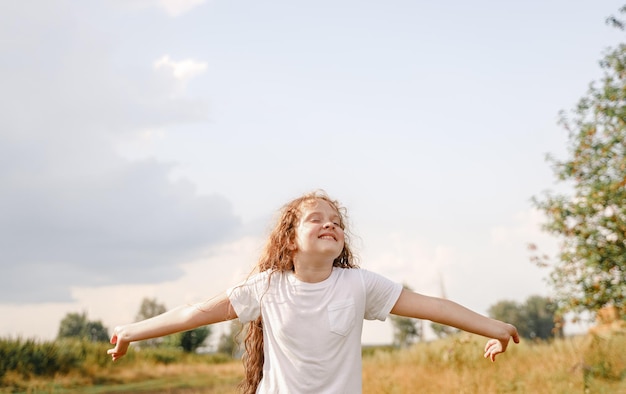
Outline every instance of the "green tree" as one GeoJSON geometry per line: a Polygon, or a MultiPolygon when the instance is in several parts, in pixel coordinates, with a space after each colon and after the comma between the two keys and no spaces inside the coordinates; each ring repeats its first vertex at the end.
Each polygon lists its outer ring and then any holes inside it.
{"type": "Polygon", "coordinates": [[[523,307],[517,302],[510,300],[502,300],[491,306],[488,310],[488,315],[493,318],[499,320],[512,324],[516,327],[521,337],[528,338],[527,333],[527,326],[524,314],[523,307]]]}
{"type": "Polygon", "coordinates": [[[212,331],[209,326],[202,326],[194,329],[182,332],[175,333],[162,338],[162,341],[157,345],[163,347],[170,347],[182,349],[184,351],[189,353],[196,352],[198,348],[202,347],[206,339],[211,335],[212,331]]]}
{"type": "Polygon", "coordinates": [[[439,338],[444,338],[448,336],[458,332],[459,330],[453,327],[434,322],[430,322],[430,326],[434,334],[439,338]]]}
{"type": "Polygon", "coordinates": [[[231,321],[229,331],[222,333],[219,339],[217,350],[219,353],[223,353],[235,357],[239,357],[242,355],[243,351],[241,344],[241,342],[237,339],[245,337],[245,330],[239,320],[237,319],[231,321]]]}
{"type": "Polygon", "coordinates": [[[529,297],[524,304],[523,309],[526,325],[526,338],[548,339],[557,336],[561,337],[563,333],[563,323],[557,312],[557,304],[548,298],[535,295],[529,297]]]}
{"type": "Polygon", "coordinates": [[[391,315],[390,318],[393,325],[393,345],[398,347],[405,348],[414,343],[421,337],[421,325],[418,326],[421,320],[406,317],[391,315]]]}
{"type": "MultiPolygon", "coordinates": [[[[162,338],[155,338],[142,341],[136,344],[141,347],[153,347],[164,346],[179,347],[188,352],[194,352],[203,345],[204,341],[211,335],[211,328],[207,326],[203,326],[195,329],[170,335],[162,338]]],[[[134,320],[139,321],[154,317],[166,312],[167,308],[164,304],[158,302],[156,298],[144,298],[134,320]]]]}
{"type": "Polygon", "coordinates": [[[135,321],[139,321],[147,319],[161,314],[166,312],[166,308],[164,304],[159,303],[156,298],[144,298],[136,315],[135,321]]]}
{"type": "Polygon", "coordinates": [[[81,313],[69,313],[61,320],[58,333],[57,338],[71,338],[82,337],[87,323],[87,316],[85,312],[81,313]]]}
{"type": "Polygon", "coordinates": [[[211,328],[208,326],[202,326],[192,330],[186,331],[180,334],[180,346],[184,351],[189,353],[194,352],[203,345],[205,341],[211,334],[211,328]]]}
{"type": "MultiPolygon", "coordinates": [[[[569,115],[561,112],[561,123],[568,132],[568,143],[569,157],[562,161],[548,157],[557,179],[572,186],[572,195],[546,193],[542,198],[534,197],[533,204],[547,215],[547,221],[543,228],[560,239],[560,250],[555,263],[539,259],[540,264],[551,267],[549,282],[554,289],[560,312],[594,312],[606,305],[613,305],[624,312],[626,289],[626,44],[608,50],[600,63],[604,75],[600,82],[591,84],[587,93],[569,115]]],[[[612,16],[607,22],[624,30],[624,23],[612,16]]],[[[626,7],[622,7],[621,12],[626,12],[626,7]]]]}
{"type": "Polygon", "coordinates": [[[556,336],[562,334],[562,323],[556,312],[556,304],[548,298],[536,295],[527,298],[524,304],[520,304],[514,301],[506,300],[500,301],[489,308],[488,313],[490,317],[510,323],[516,326],[520,335],[524,338],[531,339],[548,339],[556,336]]]}
{"type": "Polygon", "coordinates": [[[58,339],[67,338],[74,338],[85,339],[94,342],[107,342],[109,339],[109,334],[107,328],[99,321],[89,321],[86,312],[81,313],[69,313],[61,320],[57,337],[58,339]]]}
{"type": "Polygon", "coordinates": [[[212,333],[211,327],[207,326],[202,326],[195,329],[182,332],[175,333],[162,338],[162,340],[158,345],[162,347],[170,347],[182,349],[184,351],[189,353],[196,352],[198,348],[202,347],[205,341],[212,333]]]}
{"type": "MultiPolygon", "coordinates": [[[[164,304],[159,303],[156,298],[144,298],[141,303],[139,310],[136,314],[135,321],[141,321],[161,314],[165,312],[166,308],[164,304]]],[[[136,343],[140,347],[156,347],[164,342],[164,338],[153,338],[136,343]]]]}

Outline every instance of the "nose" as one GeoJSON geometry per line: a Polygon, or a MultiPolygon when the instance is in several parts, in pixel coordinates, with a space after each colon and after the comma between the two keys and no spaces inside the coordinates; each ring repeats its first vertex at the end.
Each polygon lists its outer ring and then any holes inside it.
{"type": "Polygon", "coordinates": [[[333,222],[328,222],[322,227],[326,229],[332,228],[336,227],[335,226],[333,222]]]}

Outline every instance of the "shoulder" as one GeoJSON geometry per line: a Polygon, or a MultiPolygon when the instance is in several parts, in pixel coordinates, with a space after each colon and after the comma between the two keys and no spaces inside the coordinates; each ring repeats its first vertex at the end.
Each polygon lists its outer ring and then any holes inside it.
{"type": "Polygon", "coordinates": [[[387,280],[384,276],[380,274],[370,270],[362,268],[354,268],[350,269],[344,269],[344,271],[350,275],[360,278],[367,281],[370,280],[387,280]]]}
{"type": "Polygon", "coordinates": [[[251,274],[240,282],[239,281],[239,286],[248,286],[267,281],[268,276],[269,278],[270,271],[262,271],[264,272],[259,272],[253,273],[251,274]]]}
{"type": "Polygon", "coordinates": [[[267,271],[258,272],[251,274],[248,278],[243,281],[243,283],[249,283],[266,282],[270,278],[280,277],[284,277],[288,273],[286,271],[270,270],[265,270],[267,271]]]}
{"type": "Polygon", "coordinates": [[[365,269],[359,269],[359,275],[366,289],[369,291],[377,289],[393,289],[402,288],[402,285],[378,273],[365,269]]]}
{"type": "Polygon", "coordinates": [[[338,281],[348,281],[358,283],[368,289],[383,284],[387,285],[395,283],[382,275],[366,269],[360,268],[335,268],[334,273],[338,277],[338,281]]]}
{"type": "Polygon", "coordinates": [[[229,292],[238,289],[242,288],[255,289],[257,292],[259,289],[263,289],[270,285],[270,283],[279,281],[286,274],[283,272],[271,270],[267,270],[265,271],[259,272],[251,274],[229,290],[229,292]]]}

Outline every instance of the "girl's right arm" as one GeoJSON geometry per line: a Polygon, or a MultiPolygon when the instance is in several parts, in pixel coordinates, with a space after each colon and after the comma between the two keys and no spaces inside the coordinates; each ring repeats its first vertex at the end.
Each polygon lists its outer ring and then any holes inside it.
{"type": "Polygon", "coordinates": [[[226,294],[222,295],[208,301],[191,305],[184,305],[149,319],[115,328],[110,342],[116,346],[108,351],[114,361],[125,355],[131,342],[160,337],[178,332],[190,330],[201,326],[238,318],[226,294]]]}
{"type": "Polygon", "coordinates": [[[492,339],[486,344],[484,356],[494,361],[497,354],[505,352],[511,338],[515,343],[519,343],[519,335],[516,328],[512,325],[483,316],[447,299],[426,296],[404,289],[390,313],[397,315],[429,320],[461,329],[468,332],[481,335],[492,339]]]}

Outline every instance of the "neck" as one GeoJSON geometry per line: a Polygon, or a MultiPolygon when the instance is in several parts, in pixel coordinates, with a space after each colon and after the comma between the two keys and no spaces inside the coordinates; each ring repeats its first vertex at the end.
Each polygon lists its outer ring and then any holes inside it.
{"type": "Polygon", "coordinates": [[[309,262],[305,263],[297,259],[294,262],[294,271],[296,278],[304,282],[313,283],[320,282],[328,278],[331,274],[333,267],[332,261],[329,263],[325,261],[323,262],[318,262],[317,264],[309,262]]]}

